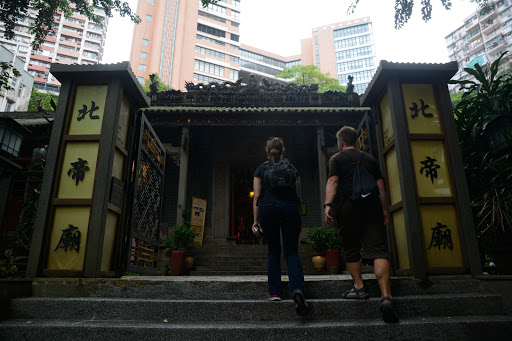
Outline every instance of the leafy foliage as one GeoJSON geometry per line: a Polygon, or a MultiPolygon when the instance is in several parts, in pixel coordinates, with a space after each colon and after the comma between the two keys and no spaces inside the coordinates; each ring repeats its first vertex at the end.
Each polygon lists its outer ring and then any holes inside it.
{"type": "MultiPolygon", "coordinates": [[[[162,82],[158,74],[156,73],[154,73],[154,75],[157,87],[157,91],[170,90],[171,90],[171,87],[166,84],[162,82]]],[[[147,93],[150,92],[151,79],[150,78],[146,78],[144,81],[144,83],[142,86],[143,90],[147,93]]]]}
{"type": "Polygon", "coordinates": [[[329,73],[325,74],[319,71],[317,67],[313,65],[306,66],[302,65],[296,65],[292,67],[285,67],[281,73],[275,76],[279,78],[291,79],[294,83],[306,85],[319,84],[319,88],[318,92],[322,93],[328,90],[337,91],[342,91],[346,88],[338,83],[338,79],[330,77],[329,73]]]}
{"type": "Polygon", "coordinates": [[[469,178],[471,199],[475,214],[478,235],[481,241],[491,239],[497,242],[504,232],[512,232],[512,150],[512,124],[501,126],[503,136],[508,146],[504,155],[497,154],[494,150],[496,146],[493,141],[489,139],[489,132],[490,122],[499,117],[509,117],[512,112],[512,74],[498,74],[499,65],[506,52],[493,62],[487,73],[476,63],[475,69],[465,68],[464,70],[475,77],[476,81],[470,80],[450,81],[451,84],[458,84],[464,92],[460,101],[454,108],[457,129],[464,163],[469,178]]]}
{"type": "Polygon", "coordinates": [[[162,242],[169,248],[175,251],[182,251],[189,252],[191,248],[195,247],[195,239],[197,232],[191,228],[189,224],[185,223],[172,228],[170,234],[162,238],[162,242]]]}
{"type": "MultiPolygon", "coordinates": [[[[395,16],[394,21],[395,25],[395,29],[400,29],[408,22],[411,17],[415,1],[413,0],[395,0],[394,8],[395,12],[395,16]]],[[[428,22],[432,16],[432,7],[431,0],[420,0],[421,6],[422,21],[428,22]]],[[[349,6],[347,10],[347,14],[349,15],[354,13],[360,0],[354,0],[349,6]]],[[[488,6],[488,0],[470,0],[470,1],[478,4],[481,8],[486,9],[488,6]]],[[[441,0],[441,4],[446,10],[450,10],[452,6],[452,0],[441,0]]],[[[208,0],[202,0],[203,3],[208,0]]]]}
{"type": "Polygon", "coordinates": [[[13,76],[14,76],[18,77],[22,75],[20,73],[17,69],[13,68],[13,66],[11,62],[0,62],[0,84],[2,89],[9,90],[13,90],[13,86],[10,86],[9,82],[13,76]]]}
{"type": "Polygon", "coordinates": [[[340,249],[340,246],[337,234],[335,230],[330,228],[316,227],[309,227],[305,235],[302,240],[307,244],[311,245],[315,251],[320,254],[324,254],[326,250],[333,250],[340,249]]]}
{"type": "Polygon", "coordinates": [[[39,12],[29,26],[29,33],[35,35],[35,39],[32,43],[32,48],[37,49],[43,43],[49,31],[53,30],[54,19],[54,15],[60,11],[64,12],[65,16],[71,16],[74,10],[96,23],[102,25],[101,17],[95,14],[95,6],[102,6],[106,16],[109,18],[113,16],[113,11],[118,12],[122,17],[127,16],[135,23],[139,23],[140,19],[130,8],[128,3],[120,0],[15,0],[0,0],[0,21],[4,22],[5,32],[5,38],[9,40],[14,40],[16,21],[29,15],[29,7],[39,12]]]}
{"type": "Polygon", "coordinates": [[[13,249],[7,249],[4,253],[2,258],[0,258],[0,278],[12,278],[12,277],[18,270],[17,266],[14,264],[19,260],[23,258],[24,257],[16,257],[13,253],[13,249]]]}
{"type": "Polygon", "coordinates": [[[29,104],[28,111],[55,111],[58,100],[58,96],[47,93],[43,93],[39,91],[33,86],[29,104]]]}

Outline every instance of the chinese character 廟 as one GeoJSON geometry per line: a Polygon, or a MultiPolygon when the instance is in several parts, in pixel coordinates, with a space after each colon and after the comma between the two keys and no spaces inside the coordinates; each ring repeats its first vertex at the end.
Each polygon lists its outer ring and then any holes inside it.
{"type": "Polygon", "coordinates": [[[432,235],[431,242],[428,249],[432,247],[437,247],[440,251],[442,245],[444,250],[447,246],[451,250],[453,250],[453,243],[451,237],[451,230],[445,225],[438,222],[436,226],[432,228],[432,235]],[[446,229],[443,232],[442,229],[446,229]]]}
{"type": "Polygon", "coordinates": [[[62,230],[62,235],[57,246],[54,250],[55,251],[60,248],[64,248],[64,251],[75,250],[78,254],[80,247],[81,232],[77,229],[79,228],[72,225],[70,223],[68,228],[62,230]]]}

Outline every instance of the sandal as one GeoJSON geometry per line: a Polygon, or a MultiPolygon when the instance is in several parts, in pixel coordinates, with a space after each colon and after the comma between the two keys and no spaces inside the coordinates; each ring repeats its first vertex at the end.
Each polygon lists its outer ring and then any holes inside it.
{"type": "Polygon", "coordinates": [[[351,290],[346,291],[342,296],[342,298],[347,299],[368,299],[369,297],[369,295],[367,289],[363,286],[362,288],[358,289],[357,290],[354,286],[351,290]],[[349,295],[351,294],[356,294],[354,295],[349,295]]]}
{"type": "Polygon", "coordinates": [[[380,299],[381,303],[379,307],[379,310],[382,314],[384,322],[389,323],[394,323],[399,322],[399,319],[397,314],[394,308],[394,306],[393,302],[389,296],[385,296],[380,299]],[[389,301],[390,303],[386,302],[384,301],[389,301]]]}

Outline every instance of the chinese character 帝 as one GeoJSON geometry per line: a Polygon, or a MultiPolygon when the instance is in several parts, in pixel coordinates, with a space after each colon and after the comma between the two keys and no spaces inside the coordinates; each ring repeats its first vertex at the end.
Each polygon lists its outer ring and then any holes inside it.
{"type": "Polygon", "coordinates": [[[68,175],[73,174],[71,178],[76,180],[76,185],[78,185],[79,181],[83,180],[85,176],[85,171],[90,169],[89,168],[89,167],[84,164],[88,162],[87,161],[80,158],[79,157],[77,162],[70,163],[74,167],[69,169],[67,173],[68,175]]]}
{"type": "Polygon", "coordinates": [[[420,170],[420,174],[423,174],[423,170],[425,170],[425,176],[428,177],[430,176],[433,185],[434,181],[434,178],[437,179],[437,169],[441,168],[440,165],[435,164],[436,159],[431,158],[428,156],[426,156],[426,160],[420,162],[423,166],[420,170]]]}

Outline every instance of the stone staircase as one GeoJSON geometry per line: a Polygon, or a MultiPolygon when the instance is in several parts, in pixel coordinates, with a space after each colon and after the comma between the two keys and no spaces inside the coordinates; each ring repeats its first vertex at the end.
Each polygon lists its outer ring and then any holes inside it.
{"type": "Polygon", "coordinates": [[[10,304],[10,318],[0,323],[0,340],[8,341],[69,340],[256,340],[483,340],[507,340],[512,334],[512,316],[505,315],[503,296],[485,291],[481,281],[466,276],[432,277],[428,282],[407,278],[392,278],[392,285],[396,309],[401,319],[398,324],[385,324],[377,310],[379,292],[377,283],[373,275],[364,275],[366,285],[372,298],[365,301],[343,300],[339,298],[342,291],[352,286],[349,277],[344,275],[331,276],[306,276],[307,299],[315,310],[307,317],[296,316],[285,279],[285,291],[282,302],[267,302],[264,298],[266,294],[266,276],[232,276],[130,277],[118,279],[35,279],[32,284],[32,297],[13,299],[10,304]]]}
{"type": "MultiPolygon", "coordinates": [[[[193,251],[194,259],[194,267],[190,274],[192,276],[257,275],[267,275],[267,260],[268,246],[263,244],[237,245],[213,246],[204,246],[193,251]]],[[[313,250],[310,246],[299,244],[299,254],[305,275],[327,274],[327,271],[319,272],[315,271],[313,267],[311,258],[314,254],[313,250]]],[[[281,267],[283,276],[287,274],[286,263],[283,256],[281,258],[281,267]]]]}

